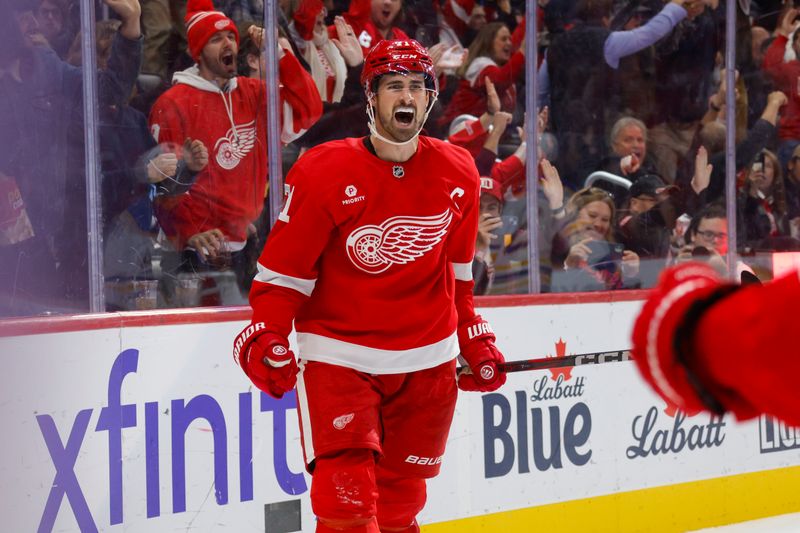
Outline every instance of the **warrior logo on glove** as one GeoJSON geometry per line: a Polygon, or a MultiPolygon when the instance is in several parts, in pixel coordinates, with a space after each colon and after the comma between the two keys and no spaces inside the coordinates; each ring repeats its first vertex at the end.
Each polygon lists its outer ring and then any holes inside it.
{"type": "Polygon", "coordinates": [[[461,373],[458,377],[458,386],[461,390],[472,391],[490,392],[496,390],[506,382],[506,374],[499,370],[498,365],[504,362],[504,358],[494,345],[495,337],[489,324],[477,314],[473,319],[458,328],[458,335],[462,358],[466,361],[471,371],[470,373],[461,373]]]}
{"type": "Polygon", "coordinates": [[[288,341],[285,337],[266,330],[264,322],[249,325],[237,337],[234,343],[234,358],[254,384],[261,390],[275,398],[279,399],[287,392],[294,388],[296,381],[296,375],[299,369],[293,353],[289,348],[288,341]]]}

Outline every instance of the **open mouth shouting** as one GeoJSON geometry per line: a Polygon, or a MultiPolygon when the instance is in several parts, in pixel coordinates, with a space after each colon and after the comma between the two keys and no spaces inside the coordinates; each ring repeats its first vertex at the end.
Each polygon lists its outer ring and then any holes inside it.
{"type": "Polygon", "coordinates": [[[415,109],[412,107],[405,106],[401,106],[396,108],[393,116],[395,121],[401,126],[407,127],[414,125],[415,113],[415,109]]]}
{"type": "Polygon", "coordinates": [[[225,70],[229,72],[236,72],[236,60],[235,55],[232,50],[227,50],[222,53],[220,57],[220,61],[225,70]]]}

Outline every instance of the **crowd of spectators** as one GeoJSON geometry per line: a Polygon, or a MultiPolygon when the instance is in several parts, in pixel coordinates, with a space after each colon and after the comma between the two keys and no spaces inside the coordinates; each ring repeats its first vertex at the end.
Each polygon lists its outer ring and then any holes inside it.
{"type": "MultiPolygon", "coordinates": [[[[415,38],[430,50],[442,89],[423,132],[463,146],[472,154],[482,179],[481,217],[474,268],[477,294],[528,293],[529,266],[526,167],[533,163],[539,176],[536,235],[542,291],[611,290],[652,286],[664,266],[694,256],[721,264],[727,249],[727,215],[725,211],[725,2],[714,0],[544,0],[538,2],[536,57],[526,57],[525,1],[516,0],[278,0],[279,105],[283,167],[288,169],[307,149],[325,141],[368,134],[364,92],[358,81],[364,55],[378,40],[415,38]],[[538,119],[537,160],[528,162],[525,117],[538,119]],[[538,110],[525,110],[526,73],[538,76],[538,110]]],[[[103,0],[96,29],[98,145],[94,155],[86,150],[83,93],[79,0],[0,0],[6,17],[0,23],[0,133],[4,145],[0,157],[0,316],[87,310],[91,276],[104,277],[107,309],[244,303],[268,229],[267,95],[262,0],[103,0]],[[87,235],[87,174],[98,169],[102,235],[87,235]],[[156,281],[159,287],[156,301],[136,298],[137,281],[156,281]],[[91,270],[91,241],[102,243],[103,273],[91,270]]],[[[737,243],[742,265],[761,252],[800,250],[800,11],[780,0],[742,0],[736,3],[736,109],[737,243]]]]}

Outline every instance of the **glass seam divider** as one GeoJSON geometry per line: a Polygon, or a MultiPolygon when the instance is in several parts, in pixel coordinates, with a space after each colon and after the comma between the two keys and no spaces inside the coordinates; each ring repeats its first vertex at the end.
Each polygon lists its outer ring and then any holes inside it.
{"type": "Polygon", "coordinates": [[[736,174],[736,142],[735,138],[736,128],[736,106],[735,99],[736,85],[735,76],[737,0],[726,0],[725,51],[725,63],[726,67],[725,80],[727,86],[725,103],[726,113],[725,121],[726,131],[725,184],[728,242],[726,260],[730,277],[736,277],[736,257],[738,251],[736,222],[738,218],[737,207],[736,174]]]}
{"type": "Polygon", "coordinates": [[[89,309],[91,313],[105,313],[102,244],[102,204],[100,200],[100,185],[101,173],[99,155],[98,125],[99,117],[98,109],[97,68],[95,38],[95,3],[90,0],[80,0],[81,28],[82,80],[83,93],[84,117],[85,164],[87,235],[89,298],[89,309]]]}
{"type": "Polygon", "coordinates": [[[269,184],[269,212],[270,228],[274,225],[282,206],[283,193],[282,188],[282,150],[280,138],[280,125],[279,92],[280,82],[278,73],[277,34],[278,27],[276,14],[277,4],[276,0],[265,0],[264,21],[265,35],[262,53],[266,54],[267,134],[269,184]]]}
{"type": "Polygon", "coordinates": [[[526,27],[525,44],[525,63],[526,81],[525,108],[527,116],[525,123],[526,151],[525,157],[526,201],[526,210],[528,233],[528,294],[537,294],[541,292],[539,253],[538,172],[538,151],[539,147],[538,128],[538,109],[537,105],[538,93],[538,68],[537,2],[527,1],[525,12],[526,27]]]}

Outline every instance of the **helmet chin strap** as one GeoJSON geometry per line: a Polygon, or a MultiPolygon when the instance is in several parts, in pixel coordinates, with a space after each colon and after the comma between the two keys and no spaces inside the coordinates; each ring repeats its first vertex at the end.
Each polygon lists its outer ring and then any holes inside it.
{"type": "Polygon", "coordinates": [[[376,120],[374,108],[369,102],[369,101],[374,94],[371,94],[366,106],[366,110],[368,117],[368,127],[372,135],[384,142],[391,145],[398,146],[403,146],[416,140],[420,133],[431,111],[437,100],[438,96],[434,93],[428,105],[421,125],[411,138],[402,142],[393,141],[386,138],[377,131],[375,124],[376,120]]]}

